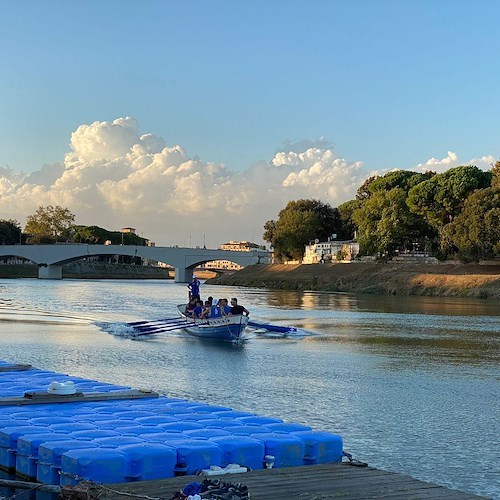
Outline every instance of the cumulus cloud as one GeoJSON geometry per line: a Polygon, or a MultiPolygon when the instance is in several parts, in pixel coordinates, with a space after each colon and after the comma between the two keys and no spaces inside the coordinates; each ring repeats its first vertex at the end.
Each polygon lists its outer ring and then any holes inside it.
{"type": "MultiPolygon", "coordinates": [[[[71,135],[70,150],[61,163],[43,166],[40,170],[29,175],[17,174],[8,168],[0,168],[0,209],[3,218],[15,218],[23,224],[27,215],[31,214],[41,205],[62,205],[75,213],[77,224],[96,225],[112,230],[127,226],[135,227],[138,234],[151,239],[160,245],[202,245],[205,240],[208,247],[214,247],[230,239],[260,239],[265,221],[277,218],[278,212],[292,199],[315,198],[335,206],[353,198],[358,187],[372,172],[367,172],[360,161],[351,162],[340,157],[324,138],[287,144],[268,161],[257,162],[244,171],[233,171],[223,164],[192,158],[181,145],[167,145],[165,140],[150,133],[139,134],[137,120],[127,117],[108,122],[95,122],[89,125],[82,125],[71,135]]],[[[459,165],[457,155],[451,152],[441,160],[431,159],[412,170],[439,170],[459,165]]],[[[490,156],[477,160],[485,165],[494,162],[490,156]]]]}
{"type": "Polygon", "coordinates": [[[432,158],[423,163],[421,163],[410,169],[416,171],[421,172],[432,171],[438,173],[442,173],[452,168],[462,165],[474,165],[483,170],[489,170],[496,160],[493,156],[489,155],[478,158],[474,158],[465,162],[460,161],[458,155],[452,151],[448,151],[446,157],[440,159],[432,158]]]}

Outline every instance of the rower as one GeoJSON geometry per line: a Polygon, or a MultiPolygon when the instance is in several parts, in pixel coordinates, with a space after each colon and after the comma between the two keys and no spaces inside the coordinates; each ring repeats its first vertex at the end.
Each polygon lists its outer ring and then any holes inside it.
{"type": "Polygon", "coordinates": [[[249,316],[249,311],[244,307],[240,305],[238,305],[238,302],[236,298],[232,298],[231,301],[231,308],[229,312],[230,315],[240,315],[245,314],[243,315],[249,316]]]}

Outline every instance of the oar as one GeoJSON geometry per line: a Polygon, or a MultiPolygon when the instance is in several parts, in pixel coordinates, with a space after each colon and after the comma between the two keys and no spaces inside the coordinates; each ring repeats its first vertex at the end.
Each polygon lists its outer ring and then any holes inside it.
{"type": "Polygon", "coordinates": [[[253,321],[249,321],[247,325],[254,327],[264,329],[271,331],[279,332],[284,333],[295,333],[297,332],[297,328],[288,326],[284,326],[276,325],[261,323],[253,321]]]}
{"type": "MultiPolygon", "coordinates": [[[[167,332],[181,329],[187,326],[193,326],[194,323],[185,322],[177,325],[168,326],[164,327],[152,328],[149,330],[143,330],[133,334],[135,336],[151,335],[152,334],[167,332]]],[[[208,321],[203,323],[196,323],[196,325],[204,324],[208,324],[208,321]]]]}
{"type": "Polygon", "coordinates": [[[176,321],[182,318],[177,317],[154,320],[151,320],[139,321],[127,323],[127,325],[132,326],[132,327],[146,324],[162,322],[176,321]]]}
{"type": "Polygon", "coordinates": [[[179,320],[168,322],[149,323],[147,324],[135,326],[132,327],[134,330],[143,331],[154,328],[163,327],[177,326],[178,325],[186,324],[186,320],[184,319],[177,319],[179,320]]]}

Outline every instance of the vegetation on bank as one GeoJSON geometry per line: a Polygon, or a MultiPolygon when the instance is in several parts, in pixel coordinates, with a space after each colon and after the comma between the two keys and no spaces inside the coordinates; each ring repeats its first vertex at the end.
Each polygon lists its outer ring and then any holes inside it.
{"type": "Polygon", "coordinates": [[[356,198],[334,208],[317,200],[290,201],[275,220],[265,222],[263,238],[271,244],[277,261],[302,260],[305,245],[317,238],[322,241],[333,235],[340,239],[357,239],[360,245],[360,255],[373,255],[387,259],[399,251],[419,249],[432,253],[442,260],[457,258],[465,262],[484,260],[500,256],[500,160],[486,173],[474,166],[460,166],[439,174],[431,172],[420,173],[403,170],[392,171],[383,176],[370,177],[357,189],[356,198]]]}
{"type": "Polygon", "coordinates": [[[249,266],[235,273],[208,280],[207,283],[215,285],[225,285],[287,290],[341,292],[372,294],[469,297],[487,299],[500,299],[500,265],[456,264],[427,264],[351,263],[349,264],[327,264],[293,265],[277,264],[249,266]]]}
{"type": "Polygon", "coordinates": [[[75,216],[66,207],[48,205],[50,206],[39,206],[35,213],[28,216],[24,232],[18,221],[12,219],[6,220],[0,220],[0,244],[11,245],[20,243],[25,244],[53,244],[61,242],[97,244],[106,244],[104,243],[143,246],[147,245],[147,239],[140,237],[133,233],[125,233],[121,231],[111,231],[95,226],[74,225],[75,216]]]}

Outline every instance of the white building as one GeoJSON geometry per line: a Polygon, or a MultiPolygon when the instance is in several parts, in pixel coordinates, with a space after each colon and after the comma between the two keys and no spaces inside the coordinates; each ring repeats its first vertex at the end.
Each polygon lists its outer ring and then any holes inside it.
{"type": "Polygon", "coordinates": [[[325,242],[320,242],[316,240],[305,247],[305,252],[303,262],[305,264],[311,264],[323,262],[348,261],[352,261],[359,252],[359,244],[351,240],[346,241],[334,240],[329,240],[325,242]]]}
{"type": "MultiPolygon", "coordinates": [[[[265,248],[254,243],[247,241],[234,241],[232,240],[228,242],[223,244],[218,247],[219,250],[239,251],[243,251],[247,252],[256,249],[263,249],[265,248]]],[[[234,271],[242,269],[243,266],[235,263],[228,260],[215,260],[217,261],[208,262],[202,266],[199,266],[208,269],[221,269],[234,270],[234,271]]]]}

